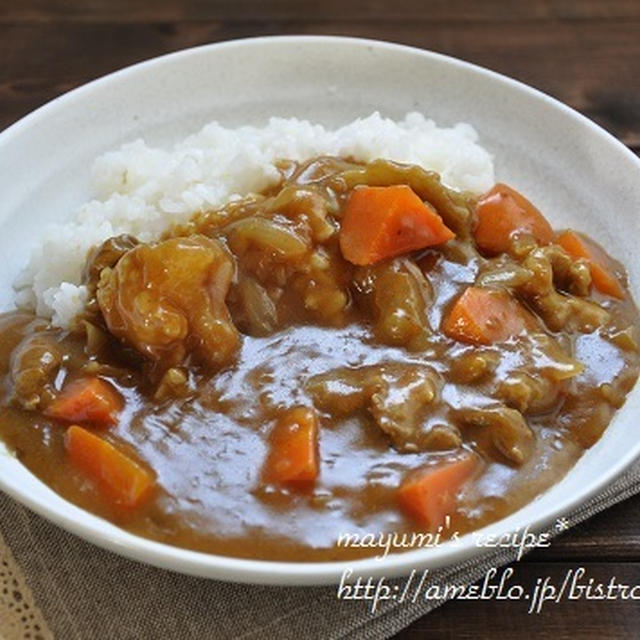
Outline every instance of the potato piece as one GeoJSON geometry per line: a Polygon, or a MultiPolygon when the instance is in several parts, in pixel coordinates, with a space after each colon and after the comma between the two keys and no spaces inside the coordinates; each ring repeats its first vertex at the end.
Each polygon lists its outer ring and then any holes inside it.
{"type": "Polygon", "coordinates": [[[113,268],[103,270],[97,292],[97,300],[107,326],[112,334],[133,347],[164,370],[180,364],[191,353],[206,366],[216,368],[229,363],[239,346],[239,335],[230,318],[225,301],[234,272],[233,258],[219,241],[200,236],[194,236],[187,238],[176,238],[149,245],[139,245],[126,253],[113,268]]]}

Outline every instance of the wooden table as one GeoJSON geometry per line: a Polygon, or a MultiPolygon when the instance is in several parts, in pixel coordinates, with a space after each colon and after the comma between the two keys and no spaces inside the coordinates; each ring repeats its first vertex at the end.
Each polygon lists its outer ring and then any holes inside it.
{"type": "MultiPolygon", "coordinates": [[[[640,151],[640,2],[636,0],[531,0],[522,3],[466,0],[326,0],[317,3],[300,0],[222,0],[215,2],[188,0],[180,6],[169,0],[138,2],[127,0],[7,0],[0,5],[0,129],[59,94],[113,70],[153,56],[204,43],[242,37],[273,34],[333,34],[385,39],[442,52],[485,66],[535,86],[569,104],[606,128],[636,152],[640,151]]],[[[466,638],[627,638],[640,637],[640,602],[595,601],[547,605],[539,615],[527,615],[525,602],[456,602],[449,603],[415,623],[397,637],[466,638]]],[[[640,583],[640,496],[606,512],[559,538],[550,549],[534,553],[517,565],[513,581],[532,587],[538,577],[549,576],[558,583],[567,570],[585,566],[589,577],[606,582],[614,575],[620,582],[640,583]]]]}

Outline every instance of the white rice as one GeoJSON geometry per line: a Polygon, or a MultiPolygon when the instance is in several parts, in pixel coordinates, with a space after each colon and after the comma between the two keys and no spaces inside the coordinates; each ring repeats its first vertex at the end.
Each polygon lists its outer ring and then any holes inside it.
{"type": "Polygon", "coordinates": [[[17,306],[34,309],[38,315],[51,318],[55,325],[65,327],[82,308],[86,298],[86,289],[79,283],[87,250],[114,235],[131,233],[143,242],[155,239],[172,224],[186,220],[199,211],[221,206],[233,198],[262,190],[276,181],[279,176],[273,161],[284,158],[301,161],[319,155],[349,156],[361,161],[383,158],[420,165],[440,173],[445,184],[456,189],[480,193],[488,189],[494,181],[492,157],[477,142],[478,135],[471,125],[461,123],[449,128],[440,128],[419,113],[410,113],[400,123],[384,118],[376,113],[335,130],[297,119],[272,118],[267,126],[228,129],[213,121],[169,150],[147,146],[143,140],[137,140],[98,158],[92,168],[92,187],[96,198],[80,207],[68,221],[50,226],[44,231],[40,245],[31,257],[28,267],[15,283],[17,306]]]}

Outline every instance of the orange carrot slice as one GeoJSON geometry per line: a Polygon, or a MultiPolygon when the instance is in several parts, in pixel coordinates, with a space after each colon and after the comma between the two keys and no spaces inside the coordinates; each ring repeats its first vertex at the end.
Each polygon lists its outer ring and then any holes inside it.
{"type": "Polygon", "coordinates": [[[500,253],[509,251],[512,236],[516,233],[522,233],[531,234],[540,244],[550,244],[554,239],[554,233],[548,222],[536,207],[521,194],[507,185],[498,183],[478,201],[476,209],[477,223],[474,232],[476,243],[480,249],[489,253],[500,253]]]}
{"type": "Polygon", "coordinates": [[[424,203],[408,185],[395,185],[384,187],[375,187],[363,186],[354,189],[349,199],[341,222],[340,245],[342,253],[346,260],[357,265],[367,265],[411,251],[443,243],[453,238],[455,234],[447,228],[436,211],[431,205],[424,203]]]}
{"type": "Polygon", "coordinates": [[[499,289],[491,289],[471,286],[467,288],[457,300],[443,323],[443,329],[446,335],[459,341],[477,345],[486,345],[504,341],[510,337],[519,334],[527,327],[528,320],[525,308],[506,291],[499,289]]]}
{"type": "Polygon", "coordinates": [[[557,241],[573,259],[583,258],[588,262],[593,284],[598,290],[607,295],[620,299],[625,299],[625,292],[613,271],[610,260],[604,251],[598,246],[572,230],[566,230],[558,235],[557,241]]]}
{"type": "Polygon", "coordinates": [[[463,457],[436,465],[422,468],[412,472],[405,478],[398,490],[397,496],[400,504],[404,511],[421,525],[430,530],[435,530],[445,523],[446,516],[451,514],[455,507],[457,495],[463,485],[471,476],[477,467],[478,459],[472,453],[463,457]]]}
{"type": "Polygon", "coordinates": [[[102,438],[77,425],[73,425],[67,429],[65,436],[65,445],[70,460],[75,465],[94,482],[105,498],[111,502],[113,506],[130,509],[137,507],[148,497],[155,482],[153,474],[145,468],[102,438]]]}
{"type": "Polygon", "coordinates": [[[318,435],[318,424],[315,412],[312,408],[302,407],[295,407],[286,411],[278,421],[271,435],[270,442],[270,451],[265,464],[264,477],[267,482],[302,484],[314,482],[319,472],[318,449],[317,441],[318,435]]]}
{"type": "Polygon", "coordinates": [[[116,424],[118,420],[118,414],[123,406],[123,399],[113,385],[105,380],[95,377],[87,377],[74,380],[65,386],[59,394],[49,405],[44,412],[47,416],[68,422],[75,422],[90,423],[96,426],[110,426],[116,424]]]}

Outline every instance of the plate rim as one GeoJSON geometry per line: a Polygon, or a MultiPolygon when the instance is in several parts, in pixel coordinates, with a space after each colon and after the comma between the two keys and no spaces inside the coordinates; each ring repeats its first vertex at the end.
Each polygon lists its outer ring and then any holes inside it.
{"type": "MultiPolygon", "coordinates": [[[[371,558],[326,562],[290,562],[246,559],[194,551],[147,539],[116,527],[123,539],[119,540],[98,529],[97,524],[115,525],[84,510],[65,500],[72,512],[84,516],[81,520],[62,514],[44,501],[33,498],[17,482],[5,477],[0,469],[0,489],[34,512],[66,530],[98,546],[129,558],[159,567],[197,576],[254,584],[289,585],[336,584],[347,567],[356,575],[393,577],[408,574],[414,568],[424,566],[434,568],[456,564],[469,557],[481,555],[475,547],[456,549],[446,543],[435,549],[418,549],[388,556],[382,560],[371,558]],[[88,515],[99,522],[88,525],[83,519],[88,515]]],[[[57,109],[63,109],[95,90],[152,67],[214,50],[260,44],[349,44],[412,54],[468,70],[519,91],[578,121],[628,160],[640,174],[640,160],[628,147],[600,125],[566,104],[536,88],[485,67],[434,51],[384,40],[330,35],[279,35],[241,38],[190,47],[137,62],[94,79],[54,98],[21,118],[0,132],[0,154],[6,143],[57,109]]],[[[640,455],[640,441],[638,446],[624,452],[606,475],[602,475],[592,483],[588,491],[564,500],[538,518],[530,531],[541,531],[558,516],[566,515],[614,482],[640,455]]],[[[476,531],[487,534],[514,530],[504,527],[506,523],[523,526],[517,517],[521,510],[476,531]]],[[[21,466],[57,498],[64,499],[50,489],[25,467],[21,466]]],[[[567,471],[569,476],[585,454],[567,471]]],[[[459,539],[464,542],[474,534],[467,534],[459,539]]],[[[629,393],[639,393],[638,385],[629,393]]],[[[560,483],[555,483],[545,494],[560,483]]],[[[534,503],[535,499],[522,508],[534,503]]]]}

